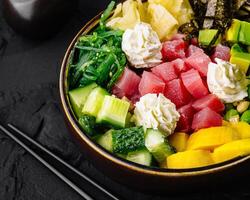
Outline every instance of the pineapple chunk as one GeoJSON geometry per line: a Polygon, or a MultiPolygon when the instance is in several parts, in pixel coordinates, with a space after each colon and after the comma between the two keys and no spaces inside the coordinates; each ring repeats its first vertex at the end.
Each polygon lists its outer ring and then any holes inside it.
{"type": "Polygon", "coordinates": [[[118,17],[122,17],[122,3],[119,3],[116,7],[116,8],[111,18],[109,19],[113,19],[118,17]]]}
{"type": "Polygon", "coordinates": [[[168,168],[177,169],[191,168],[202,167],[214,164],[211,153],[209,151],[201,150],[193,150],[189,151],[186,151],[173,154],[168,157],[167,158],[167,166],[168,168]]]}
{"type": "Polygon", "coordinates": [[[170,12],[173,16],[177,16],[180,13],[183,2],[183,0],[149,0],[148,2],[151,4],[157,4],[161,5],[170,12]]]}
{"type": "Polygon", "coordinates": [[[233,128],[231,127],[222,126],[220,127],[214,127],[210,128],[202,129],[192,134],[189,138],[187,146],[187,150],[203,149],[204,150],[212,150],[217,147],[226,143],[236,140],[240,139],[239,133],[233,128]]]}
{"type": "Polygon", "coordinates": [[[129,1],[125,1],[122,5],[122,8],[118,8],[122,10],[122,15],[118,14],[117,15],[117,17],[112,17],[110,21],[108,21],[107,26],[109,26],[115,29],[119,29],[124,30],[131,28],[132,28],[138,23],[141,21],[139,12],[137,8],[137,2],[136,2],[132,0],[127,0],[129,1]]]}
{"type": "Polygon", "coordinates": [[[250,139],[242,139],[244,140],[239,140],[228,143],[221,146],[215,149],[212,155],[213,159],[216,162],[214,163],[218,163],[235,158],[241,156],[245,156],[250,154],[250,139]]]}
{"type": "Polygon", "coordinates": [[[172,16],[172,14],[161,5],[160,4],[156,4],[150,3],[152,4],[149,4],[148,10],[150,18],[150,23],[154,31],[156,31],[161,41],[169,38],[171,38],[172,35],[177,32],[178,25],[178,21],[172,16]]]}
{"type": "Polygon", "coordinates": [[[141,21],[144,22],[148,23],[149,22],[148,15],[148,10],[147,12],[148,6],[148,2],[142,3],[142,2],[141,0],[137,0],[138,5],[138,9],[140,16],[141,21]]]}
{"type": "Polygon", "coordinates": [[[181,25],[188,22],[192,19],[193,12],[189,2],[188,0],[149,0],[149,3],[153,3],[162,5],[165,8],[174,16],[176,17],[179,23],[179,25],[181,25]]]}

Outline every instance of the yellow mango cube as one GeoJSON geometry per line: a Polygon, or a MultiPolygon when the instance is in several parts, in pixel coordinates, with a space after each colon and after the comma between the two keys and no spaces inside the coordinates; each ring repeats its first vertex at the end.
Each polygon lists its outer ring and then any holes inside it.
{"type": "Polygon", "coordinates": [[[239,122],[237,123],[232,123],[231,126],[236,129],[239,134],[241,139],[245,139],[250,138],[250,125],[248,123],[244,122],[239,122]]]}
{"type": "Polygon", "coordinates": [[[189,136],[189,135],[183,132],[179,132],[175,133],[169,137],[169,143],[178,151],[176,152],[181,152],[186,150],[187,143],[189,136]]]}
{"type": "Polygon", "coordinates": [[[200,130],[194,133],[189,137],[187,145],[187,150],[194,150],[199,149],[208,150],[212,150],[217,147],[224,144],[235,140],[240,139],[240,137],[237,131],[233,128],[231,127],[222,126],[218,127],[214,127],[203,129],[200,130]]]}
{"type": "Polygon", "coordinates": [[[215,163],[219,163],[225,161],[241,156],[245,156],[250,154],[250,139],[242,139],[244,140],[239,140],[228,143],[216,148],[212,154],[213,159],[215,163]]]}
{"type": "Polygon", "coordinates": [[[231,126],[231,123],[225,120],[222,121],[222,126],[231,126]]]}
{"type": "Polygon", "coordinates": [[[198,167],[202,167],[214,164],[211,154],[209,151],[201,150],[192,150],[190,151],[186,151],[173,154],[168,157],[167,158],[167,166],[168,168],[177,169],[194,168],[198,167]]]}

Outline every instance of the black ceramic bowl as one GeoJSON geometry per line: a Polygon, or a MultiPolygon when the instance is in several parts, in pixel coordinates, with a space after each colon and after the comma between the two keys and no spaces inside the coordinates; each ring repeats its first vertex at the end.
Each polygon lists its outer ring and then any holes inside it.
{"type": "Polygon", "coordinates": [[[204,186],[208,187],[211,186],[218,186],[219,183],[226,183],[237,177],[244,176],[250,171],[250,156],[238,158],[219,164],[206,167],[181,170],[166,169],[160,168],[147,167],[124,160],[110,153],[95,143],[80,129],[76,118],[71,107],[68,95],[68,84],[67,80],[68,72],[68,64],[71,53],[75,43],[76,43],[79,36],[89,33],[99,23],[100,14],[99,14],[85,25],[74,38],[67,50],[61,67],[60,80],[59,84],[60,86],[60,95],[62,106],[66,121],[73,135],[79,143],[83,151],[97,168],[101,171],[119,182],[140,190],[148,192],[160,192],[160,193],[168,191],[173,192],[186,190],[204,186]]]}

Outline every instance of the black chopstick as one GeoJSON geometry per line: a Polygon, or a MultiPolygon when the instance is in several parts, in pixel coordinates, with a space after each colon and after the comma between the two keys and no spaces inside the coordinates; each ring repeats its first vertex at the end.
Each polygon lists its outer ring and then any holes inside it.
{"type": "Polygon", "coordinates": [[[66,177],[51,165],[36,153],[25,144],[16,137],[9,131],[1,125],[0,124],[0,129],[7,135],[11,138],[28,152],[41,163],[45,166],[58,177],[62,180],[73,189],[81,196],[85,199],[88,200],[94,200],[93,198],[89,196],[86,192],[83,191],[66,177]]]}
{"type": "MultiPolygon", "coordinates": [[[[10,128],[16,133],[20,136],[28,141],[33,145],[44,153],[47,154],[57,161],[69,170],[72,171],[91,184],[100,190],[111,198],[115,200],[120,200],[100,185],[93,180],[76,169],[67,163],[47,149],[37,142],[18,129],[14,126],[10,124],[8,124],[9,129],[10,128]]],[[[17,138],[5,128],[4,127],[0,125],[0,129],[3,131],[10,137],[19,144],[26,150],[30,153],[40,161],[53,172],[57,175],[58,175],[59,172],[59,178],[60,178],[64,181],[77,192],[83,197],[88,200],[93,199],[92,197],[91,197],[83,191],[66,177],[57,170],[47,162],[43,159],[26,145],[17,138]]]]}

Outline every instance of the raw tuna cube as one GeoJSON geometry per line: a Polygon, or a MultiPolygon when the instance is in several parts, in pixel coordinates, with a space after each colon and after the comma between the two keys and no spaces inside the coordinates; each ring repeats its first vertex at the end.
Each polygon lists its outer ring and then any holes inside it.
{"type": "Polygon", "coordinates": [[[225,61],[229,61],[230,59],[230,48],[226,46],[224,46],[220,44],[216,46],[214,50],[214,52],[211,57],[211,59],[214,63],[215,62],[215,58],[217,58],[221,59],[225,61]]]}
{"type": "Polygon", "coordinates": [[[139,90],[137,93],[133,95],[130,99],[130,101],[134,104],[139,101],[141,96],[140,97],[139,90]]]}
{"type": "Polygon", "coordinates": [[[177,74],[173,63],[169,62],[167,62],[162,64],[161,64],[153,68],[152,67],[152,72],[157,76],[166,82],[166,83],[172,80],[177,78],[177,74]]]}
{"type": "Polygon", "coordinates": [[[181,59],[179,58],[173,61],[172,62],[175,68],[177,73],[180,74],[182,72],[188,71],[190,68],[185,64],[184,59],[181,59]]]}
{"type": "Polygon", "coordinates": [[[191,131],[192,122],[194,113],[195,113],[193,108],[191,104],[187,104],[189,105],[186,105],[178,109],[178,111],[180,114],[180,118],[177,124],[177,131],[187,132],[191,131]]]}
{"type": "Polygon", "coordinates": [[[193,69],[190,70],[181,74],[181,78],[185,87],[193,97],[197,99],[205,96],[209,93],[207,88],[204,83],[198,71],[193,69]]]}
{"type": "Polygon", "coordinates": [[[126,67],[122,75],[119,79],[117,83],[115,85],[112,91],[112,93],[116,95],[117,97],[121,98],[124,96],[128,97],[128,98],[135,94],[138,90],[138,88],[141,78],[133,71],[126,67]]]}
{"type": "Polygon", "coordinates": [[[200,53],[204,53],[203,49],[200,48],[194,45],[190,45],[187,50],[186,52],[186,56],[189,57],[195,53],[200,52],[200,53]]]}
{"type": "Polygon", "coordinates": [[[199,99],[195,101],[192,105],[193,108],[198,111],[203,109],[207,107],[215,111],[216,112],[220,112],[224,111],[225,107],[221,100],[216,96],[212,94],[210,94],[206,96],[199,99]]]}
{"type": "Polygon", "coordinates": [[[186,44],[184,40],[180,39],[181,40],[166,41],[168,42],[163,43],[162,52],[163,60],[168,61],[172,61],[178,58],[185,58],[185,56],[186,44]]]}
{"type": "Polygon", "coordinates": [[[139,84],[139,92],[141,96],[142,96],[149,93],[154,93],[158,94],[160,93],[164,93],[165,88],[165,84],[164,81],[152,73],[150,72],[144,71],[142,75],[142,78],[139,84]]]}
{"type": "Polygon", "coordinates": [[[198,51],[194,53],[189,57],[185,60],[185,62],[188,66],[192,67],[197,70],[198,70],[201,75],[201,76],[205,77],[207,76],[208,66],[208,65],[211,61],[211,59],[204,53],[198,51]]]}
{"type": "Polygon", "coordinates": [[[221,115],[220,115],[214,111],[209,108],[205,108],[195,114],[193,118],[192,125],[192,129],[196,131],[197,130],[204,128],[207,128],[217,126],[221,126],[222,124],[222,119],[221,115]]]}
{"type": "Polygon", "coordinates": [[[165,93],[164,93],[166,97],[172,101],[176,106],[177,108],[182,106],[190,102],[191,98],[191,96],[185,88],[181,80],[182,79],[174,79],[166,84],[165,93]]]}
{"type": "Polygon", "coordinates": [[[199,38],[191,38],[190,44],[191,43],[193,45],[198,46],[198,42],[199,44],[198,39],[199,38]]]}
{"type": "Polygon", "coordinates": [[[121,98],[125,96],[126,96],[123,90],[119,88],[115,85],[114,86],[112,89],[112,95],[113,93],[116,97],[121,98]]]}

